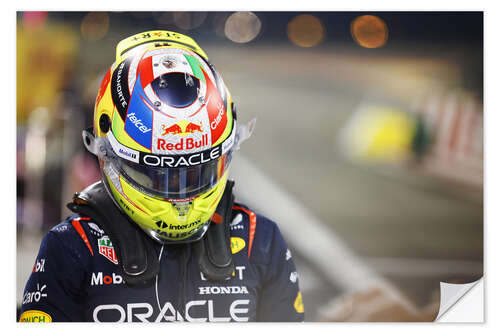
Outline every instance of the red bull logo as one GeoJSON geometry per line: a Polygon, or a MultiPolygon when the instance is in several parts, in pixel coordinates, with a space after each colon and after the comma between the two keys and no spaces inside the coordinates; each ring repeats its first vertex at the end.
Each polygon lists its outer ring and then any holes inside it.
{"type": "Polygon", "coordinates": [[[182,120],[177,123],[167,127],[164,123],[161,127],[162,131],[162,136],[168,135],[170,135],[168,134],[185,136],[185,135],[197,132],[203,132],[202,125],[201,127],[201,122],[198,124],[190,122],[185,120],[182,120]]]}
{"type": "Polygon", "coordinates": [[[203,134],[201,138],[182,138],[185,136],[195,133],[204,133],[201,122],[198,124],[184,120],[182,120],[170,126],[164,125],[161,126],[161,135],[166,136],[173,135],[181,137],[179,141],[175,142],[167,142],[171,140],[168,140],[160,138],[157,141],[157,149],[160,150],[170,151],[174,150],[178,151],[185,150],[189,150],[197,148],[201,148],[209,145],[208,134],[203,134]]]}
{"type": "Polygon", "coordinates": [[[176,143],[168,142],[164,139],[159,138],[157,141],[157,150],[163,150],[169,151],[176,150],[178,151],[183,150],[188,150],[196,148],[201,148],[209,145],[208,138],[208,134],[204,134],[198,141],[193,138],[182,138],[176,143]]]}

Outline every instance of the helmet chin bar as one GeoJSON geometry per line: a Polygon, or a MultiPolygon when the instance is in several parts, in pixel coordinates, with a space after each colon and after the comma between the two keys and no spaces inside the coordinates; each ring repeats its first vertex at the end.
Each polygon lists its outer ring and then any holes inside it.
{"type": "Polygon", "coordinates": [[[201,239],[205,234],[208,229],[210,223],[209,219],[203,226],[192,235],[187,238],[186,239],[173,241],[162,238],[156,231],[143,229],[146,233],[147,234],[156,241],[163,244],[181,244],[195,242],[201,239]]]}
{"type": "MultiPolygon", "coordinates": [[[[200,223],[195,232],[181,239],[171,238],[162,236],[161,230],[156,230],[156,228],[149,228],[148,226],[144,226],[140,221],[133,218],[125,211],[117,201],[118,199],[113,195],[112,184],[108,174],[107,176],[101,166],[100,170],[105,190],[115,205],[131,223],[135,224],[139,227],[151,238],[155,241],[161,244],[178,244],[195,242],[203,238],[211,222],[211,215],[204,218],[207,220],[202,219],[199,223],[200,223]]],[[[120,184],[120,188],[114,187],[115,191],[119,192],[126,197],[120,184]]]]}
{"type": "MultiPolygon", "coordinates": [[[[168,240],[160,236],[159,233],[153,230],[141,227],[141,225],[133,220],[133,222],[138,226],[150,237],[154,240],[162,244],[175,244],[188,243],[195,242],[201,239],[205,234],[208,228],[210,223],[210,218],[201,228],[192,235],[187,238],[182,240],[178,240],[174,241],[168,240]]],[[[108,195],[119,210],[123,211],[119,204],[118,204],[109,187],[108,179],[101,168],[101,174],[103,181],[104,187],[108,195]]],[[[127,214],[123,214],[129,219],[131,219],[127,214]]]]}

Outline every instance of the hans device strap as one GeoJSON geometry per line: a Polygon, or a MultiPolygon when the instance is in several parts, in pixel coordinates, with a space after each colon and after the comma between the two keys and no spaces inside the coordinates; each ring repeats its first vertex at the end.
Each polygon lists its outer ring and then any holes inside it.
{"type": "Polygon", "coordinates": [[[66,205],[72,211],[89,217],[98,223],[109,237],[116,251],[118,262],[123,274],[126,283],[132,285],[144,284],[156,276],[159,271],[159,264],[153,241],[146,236],[142,230],[128,219],[116,206],[108,194],[101,180],[100,181],[88,187],[80,193],[76,193],[73,198],[73,202],[66,205]]]}
{"type": "MultiPolygon", "coordinates": [[[[141,229],[119,210],[110,197],[103,184],[101,180],[100,181],[75,194],[72,202],[66,205],[72,211],[89,217],[99,224],[110,239],[115,248],[119,266],[128,285],[138,285],[147,283],[159,273],[159,263],[155,247],[155,241],[148,237],[141,229]]],[[[234,265],[230,245],[230,226],[234,197],[232,193],[234,181],[228,181],[221,199],[214,215],[221,218],[213,218],[205,236],[194,244],[194,248],[199,259],[199,266],[201,271],[208,280],[224,280],[231,277],[234,271],[234,265]]]]}
{"type": "Polygon", "coordinates": [[[231,191],[234,185],[234,181],[228,180],[222,197],[212,218],[212,221],[204,237],[199,241],[194,244],[194,249],[197,254],[199,259],[198,263],[200,269],[208,280],[214,280],[219,281],[227,279],[231,277],[234,271],[234,265],[230,243],[230,224],[232,216],[232,208],[234,200],[234,196],[231,191]]]}

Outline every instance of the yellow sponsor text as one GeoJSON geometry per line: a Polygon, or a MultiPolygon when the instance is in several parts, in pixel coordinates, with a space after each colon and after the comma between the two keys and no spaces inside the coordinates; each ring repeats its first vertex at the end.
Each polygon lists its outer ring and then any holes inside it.
{"type": "Polygon", "coordinates": [[[245,240],[239,237],[232,237],[230,238],[231,250],[232,254],[234,254],[242,250],[245,246],[246,245],[245,240]]]}
{"type": "Polygon", "coordinates": [[[294,306],[295,310],[299,313],[304,313],[304,306],[303,304],[301,292],[299,291],[296,298],[294,302],[294,306]]]}
{"type": "Polygon", "coordinates": [[[29,310],[24,312],[23,312],[20,317],[19,322],[52,322],[52,319],[50,315],[42,311],[34,310],[29,310]]]}

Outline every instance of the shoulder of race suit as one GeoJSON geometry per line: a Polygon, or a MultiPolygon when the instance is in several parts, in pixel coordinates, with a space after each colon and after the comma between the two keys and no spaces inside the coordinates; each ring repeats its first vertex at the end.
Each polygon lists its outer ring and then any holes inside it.
{"type": "MultiPolygon", "coordinates": [[[[235,202],[233,208],[232,221],[230,222],[231,236],[232,240],[238,238],[244,238],[246,245],[249,260],[253,252],[268,252],[274,237],[274,233],[279,231],[277,224],[266,217],[256,212],[248,206],[239,202],[235,202]]],[[[94,251],[91,240],[105,236],[104,232],[98,223],[88,217],[81,216],[77,214],[72,214],[62,222],[52,228],[49,232],[57,234],[62,242],[80,242],[87,250],[90,255],[94,255],[94,251]]],[[[255,255],[260,257],[260,253],[255,255]]]]}

